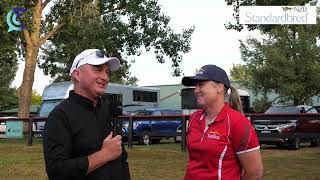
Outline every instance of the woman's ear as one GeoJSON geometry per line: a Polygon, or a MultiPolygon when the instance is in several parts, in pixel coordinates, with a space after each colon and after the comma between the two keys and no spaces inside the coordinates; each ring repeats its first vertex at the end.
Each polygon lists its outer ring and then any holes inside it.
{"type": "Polygon", "coordinates": [[[218,90],[219,94],[222,94],[220,93],[224,94],[225,93],[224,90],[225,92],[224,85],[225,84],[219,83],[218,86],[219,87],[218,90]]]}

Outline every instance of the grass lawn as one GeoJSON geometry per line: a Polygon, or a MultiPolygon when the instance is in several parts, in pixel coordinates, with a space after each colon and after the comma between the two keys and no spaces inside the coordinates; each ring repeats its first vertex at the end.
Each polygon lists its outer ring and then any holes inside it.
{"type": "MultiPolygon", "coordinates": [[[[187,153],[180,152],[180,144],[176,144],[171,141],[167,141],[160,144],[152,145],[148,147],[134,144],[133,149],[127,149],[129,156],[129,163],[131,174],[133,180],[168,180],[183,179],[185,169],[187,160],[187,153]]],[[[269,180],[293,180],[320,180],[320,147],[314,148],[308,147],[306,146],[297,151],[281,149],[277,149],[271,146],[265,146],[262,150],[262,154],[265,172],[264,173],[264,179],[269,180]]],[[[41,139],[36,139],[33,146],[26,146],[26,141],[14,139],[0,139],[0,180],[11,180],[47,179],[45,172],[42,149],[41,139]]]]}

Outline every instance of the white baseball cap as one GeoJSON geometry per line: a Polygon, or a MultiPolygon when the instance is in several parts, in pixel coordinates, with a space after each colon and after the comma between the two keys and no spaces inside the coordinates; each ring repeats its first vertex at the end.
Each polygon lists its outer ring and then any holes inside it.
{"type": "Polygon", "coordinates": [[[85,50],[75,57],[75,58],[70,69],[69,77],[70,75],[71,77],[72,72],[76,69],[85,64],[96,65],[100,65],[108,63],[110,72],[111,71],[114,71],[120,68],[120,62],[118,58],[114,57],[106,57],[104,52],[98,49],[89,49],[85,50]]]}

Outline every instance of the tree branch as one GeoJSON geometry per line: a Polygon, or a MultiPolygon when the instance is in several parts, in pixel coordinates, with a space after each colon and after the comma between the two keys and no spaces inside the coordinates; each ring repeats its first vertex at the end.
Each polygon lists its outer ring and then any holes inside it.
{"type": "Polygon", "coordinates": [[[318,95],[319,95],[320,91],[318,90],[316,91],[309,96],[312,97],[318,95]]]}
{"type": "Polygon", "coordinates": [[[41,38],[40,43],[40,45],[44,44],[45,42],[55,34],[56,34],[58,30],[62,28],[65,24],[66,23],[62,23],[58,25],[51,30],[45,37],[41,38]]]}
{"type": "Polygon", "coordinates": [[[32,43],[29,32],[25,29],[24,28],[23,33],[27,44],[31,44],[32,46],[32,43]]]}
{"type": "Polygon", "coordinates": [[[45,0],[42,4],[42,11],[44,9],[51,0],[45,0]]]}
{"type": "Polygon", "coordinates": [[[107,14],[111,12],[116,12],[114,11],[125,9],[121,7],[116,7],[118,8],[111,9],[110,11],[106,11],[101,14],[103,15],[107,14]]]}

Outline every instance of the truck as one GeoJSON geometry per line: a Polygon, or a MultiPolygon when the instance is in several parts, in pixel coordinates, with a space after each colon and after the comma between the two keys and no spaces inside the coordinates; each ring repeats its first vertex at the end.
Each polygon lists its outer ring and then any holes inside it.
{"type": "MultiPolygon", "coordinates": [[[[155,109],[147,109],[134,111],[131,115],[133,116],[133,128],[132,133],[133,137],[133,141],[138,141],[139,144],[159,143],[161,139],[167,138],[172,138],[176,139],[176,133],[178,128],[181,127],[181,119],[178,115],[182,115],[182,111],[178,109],[161,109],[157,108],[155,109]],[[165,117],[160,119],[152,116],[162,116],[165,117]],[[175,115],[178,117],[169,117],[175,115]]],[[[122,125],[123,135],[126,140],[128,134],[129,124],[129,120],[124,120],[122,125]]]]}
{"type": "Polygon", "coordinates": [[[286,147],[293,150],[296,150],[300,148],[300,144],[304,142],[310,142],[310,146],[318,146],[320,138],[320,116],[315,108],[311,106],[303,105],[290,106],[288,105],[276,105],[271,107],[263,114],[255,115],[251,116],[252,123],[257,133],[260,144],[276,145],[280,147],[286,147]]]}

